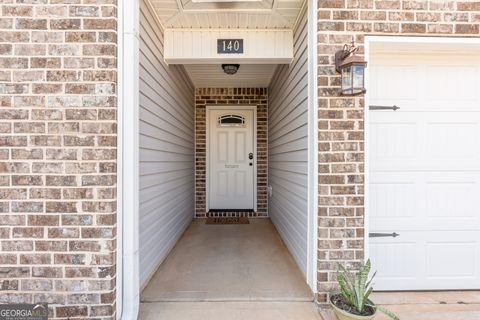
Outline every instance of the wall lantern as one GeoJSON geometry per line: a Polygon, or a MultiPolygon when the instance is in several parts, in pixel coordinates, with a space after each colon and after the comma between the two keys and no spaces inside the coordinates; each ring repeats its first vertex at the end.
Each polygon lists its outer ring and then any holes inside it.
{"type": "Polygon", "coordinates": [[[336,52],[335,57],[335,68],[337,72],[341,73],[341,94],[351,96],[366,93],[365,84],[365,70],[367,63],[362,57],[355,55],[359,48],[355,46],[354,38],[352,40],[351,45],[345,44],[342,50],[336,52]]]}

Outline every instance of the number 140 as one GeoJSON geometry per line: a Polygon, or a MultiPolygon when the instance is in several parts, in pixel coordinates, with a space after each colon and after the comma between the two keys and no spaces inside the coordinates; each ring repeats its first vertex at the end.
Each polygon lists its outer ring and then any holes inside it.
{"type": "Polygon", "coordinates": [[[239,51],[240,47],[240,41],[236,40],[223,40],[223,51],[227,51],[234,52],[239,51]]]}

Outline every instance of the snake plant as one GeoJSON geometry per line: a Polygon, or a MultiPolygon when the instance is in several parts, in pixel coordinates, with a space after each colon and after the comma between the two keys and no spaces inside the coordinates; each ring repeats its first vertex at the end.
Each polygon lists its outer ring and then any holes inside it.
{"type": "Polygon", "coordinates": [[[371,283],[376,274],[376,271],[372,277],[368,280],[371,267],[370,259],[363,263],[355,274],[339,264],[340,271],[337,276],[337,280],[340,286],[340,293],[347,304],[356,309],[359,314],[365,314],[365,307],[371,307],[384,313],[392,319],[396,320],[400,320],[395,314],[388,310],[375,305],[369,298],[369,297],[373,290],[371,283]]]}

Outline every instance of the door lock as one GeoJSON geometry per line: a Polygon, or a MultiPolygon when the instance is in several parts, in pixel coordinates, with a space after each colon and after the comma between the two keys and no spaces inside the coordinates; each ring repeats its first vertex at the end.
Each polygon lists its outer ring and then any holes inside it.
{"type": "Polygon", "coordinates": [[[253,153],[249,153],[249,154],[248,156],[251,161],[253,158],[253,153]]]}

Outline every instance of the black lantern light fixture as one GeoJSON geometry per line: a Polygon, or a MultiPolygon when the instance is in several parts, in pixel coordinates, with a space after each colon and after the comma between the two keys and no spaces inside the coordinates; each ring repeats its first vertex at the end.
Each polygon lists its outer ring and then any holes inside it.
{"type": "Polygon", "coordinates": [[[229,75],[231,75],[236,74],[240,66],[239,64],[222,64],[222,68],[225,73],[229,75]]]}
{"type": "Polygon", "coordinates": [[[341,95],[356,95],[366,93],[365,84],[365,70],[367,63],[362,57],[355,55],[359,48],[355,46],[354,38],[352,38],[352,44],[345,44],[342,50],[335,53],[335,67],[337,72],[341,73],[341,95]]]}

